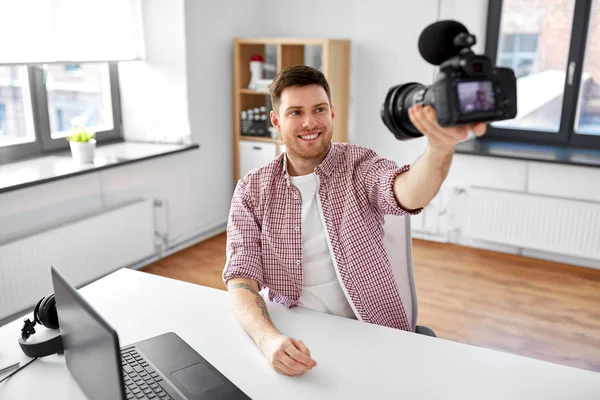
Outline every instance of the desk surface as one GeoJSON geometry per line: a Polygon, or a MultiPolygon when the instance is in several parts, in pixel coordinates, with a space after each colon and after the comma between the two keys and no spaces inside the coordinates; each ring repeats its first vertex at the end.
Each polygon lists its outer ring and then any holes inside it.
{"type": "MultiPolygon", "coordinates": [[[[302,377],[284,377],[271,369],[260,351],[238,325],[231,311],[226,292],[130,270],[122,269],[83,288],[80,293],[118,330],[121,346],[173,330],[253,399],[270,399],[282,396],[287,399],[397,399],[401,398],[422,399],[594,399],[600,399],[600,374],[588,371],[374,325],[296,308],[291,310],[276,304],[268,304],[273,321],[284,333],[303,340],[319,365],[302,377]]],[[[0,399],[44,398],[49,399],[83,399],[83,394],[69,374],[62,356],[55,355],[38,360],[0,385],[0,399]]],[[[0,365],[19,360],[23,363],[29,359],[20,352],[17,341],[22,318],[0,328],[0,365]]]]}

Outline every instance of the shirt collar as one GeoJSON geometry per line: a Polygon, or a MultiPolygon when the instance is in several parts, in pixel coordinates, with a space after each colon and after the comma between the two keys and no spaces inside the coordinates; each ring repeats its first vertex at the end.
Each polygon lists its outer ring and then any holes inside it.
{"type": "Polygon", "coordinates": [[[332,141],[330,147],[328,153],[322,163],[315,168],[315,171],[318,175],[329,176],[334,170],[337,147],[332,141]]]}
{"type": "Polygon", "coordinates": [[[282,171],[287,185],[290,186],[291,182],[287,169],[287,152],[285,152],[284,151],[282,161],[283,159],[283,164],[282,171]]]}

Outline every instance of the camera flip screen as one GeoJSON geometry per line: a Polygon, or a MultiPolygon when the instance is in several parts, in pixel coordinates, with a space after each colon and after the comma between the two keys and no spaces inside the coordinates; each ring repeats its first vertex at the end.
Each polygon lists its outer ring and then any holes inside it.
{"type": "Polygon", "coordinates": [[[488,80],[483,81],[466,81],[457,83],[457,93],[460,112],[466,114],[476,112],[494,111],[496,109],[495,104],[495,99],[492,82],[488,80]]]}

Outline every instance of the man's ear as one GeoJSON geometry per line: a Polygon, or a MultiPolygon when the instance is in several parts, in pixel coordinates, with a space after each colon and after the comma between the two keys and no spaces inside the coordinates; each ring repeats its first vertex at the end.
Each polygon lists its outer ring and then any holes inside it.
{"type": "Polygon", "coordinates": [[[331,109],[331,116],[333,120],[335,117],[335,108],[333,104],[332,103],[330,107],[331,109]]]}
{"type": "Polygon", "coordinates": [[[279,130],[279,122],[277,114],[272,110],[271,109],[270,115],[270,119],[273,126],[274,127],[279,130]]]}

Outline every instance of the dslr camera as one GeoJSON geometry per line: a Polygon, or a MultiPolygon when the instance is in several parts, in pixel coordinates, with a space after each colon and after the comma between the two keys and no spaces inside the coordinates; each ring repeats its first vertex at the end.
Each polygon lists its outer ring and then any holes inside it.
{"type": "Polygon", "coordinates": [[[381,118],[386,126],[398,140],[406,140],[423,136],[410,121],[408,114],[409,108],[416,104],[430,105],[435,108],[439,125],[444,127],[481,122],[499,121],[514,118],[517,113],[517,101],[516,78],[513,69],[494,66],[490,58],[484,55],[477,55],[470,49],[476,42],[475,36],[469,33],[463,25],[456,21],[446,20],[429,25],[421,34],[419,40],[419,52],[424,59],[431,64],[440,66],[434,84],[428,87],[414,82],[401,84],[390,88],[381,107],[381,118]]]}

